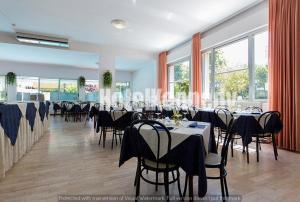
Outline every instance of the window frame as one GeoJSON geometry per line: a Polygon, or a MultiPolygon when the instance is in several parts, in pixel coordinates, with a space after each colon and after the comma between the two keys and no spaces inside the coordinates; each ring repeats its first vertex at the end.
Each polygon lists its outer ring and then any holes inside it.
{"type": "MultiPolygon", "coordinates": [[[[217,101],[217,99],[215,99],[215,87],[214,89],[215,81],[215,55],[216,49],[218,49],[238,42],[247,39],[248,41],[248,66],[249,88],[249,96],[248,101],[253,101],[264,102],[268,100],[270,98],[262,99],[256,99],[255,96],[255,36],[258,34],[265,33],[263,32],[268,32],[268,28],[267,27],[263,27],[256,30],[243,35],[232,39],[221,43],[203,50],[201,50],[201,60],[203,56],[203,54],[211,52],[210,65],[211,63],[211,77],[210,90],[209,101],[213,101],[211,102],[217,101]]],[[[201,70],[203,72],[205,72],[205,64],[203,59],[202,61],[201,70]]],[[[205,79],[203,73],[202,75],[202,86],[206,85],[205,84],[205,79]]],[[[222,101],[224,100],[219,100],[222,101]]]]}
{"type": "MultiPolygon", "coordinates": [[[[182,63],[188,61],[189,63],[189,92],[191,92],[192,86],[191,77],[192,79],[192,65],[191,56],[186,56],[188,57],[184,57],[167,64],[167,91],[170,92],[170,83],[175,83],[173,84],[177,83],[175,81],[171,82],[170,81],[170,75],[169,77],[170,73],[170,67],[175,65],[179,63],[182,63]]],[[[169,95],[168,93],[168,99],[170,99],[169,95]]],[[[176,100],[175,95],[172,95],[174,96],[174,100],[175,98],[176,100]]],[[[175,88],[175,85],[174,86],[175,88]]]]}

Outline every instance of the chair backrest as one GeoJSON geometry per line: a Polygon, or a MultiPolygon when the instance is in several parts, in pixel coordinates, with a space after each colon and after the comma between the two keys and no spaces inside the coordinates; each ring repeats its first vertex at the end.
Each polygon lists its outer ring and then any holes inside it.
{"type": "Polygon", "coordinates": [[[262,114],[261,114],[258,120],[258,121],[262,128],[264,133],[277,133],[283,128],[282,123],[280,118],[281,116],[280,112],[276,111],[268,111],[262,114]]]}
{"type": "Polygon", "coordinates": [[[228,111],[228,105],[218,105],[218,106],[214,108],[216,109],[227,109],[228,111]]]}
{"type": "MultiPolygon", "coordinates": [[[[142,136],[142,132],[149,131],[150,133],[146,135],[150,135],[157,141],[152,141],[153,144],[155,144],[156,151],[152,151],[155,155],[155,159],[150,160],[155,161],[157,170],[160,162],[161,164],[160,155],[161,149],[167,149],[166,154],[170,153],[171,147],[171,141],[172,141],[170,133],[166,126],[159,122],[152,120],[137,120],[133,122],[132,123],[130,127],[130,131],[132,131],[133,127],[137,127],[138,135],[142,136]],[[166,136],[166,140],[167,142],[162,143],[162,136],[164,135],[166,136]],[[143,131],[144,127],[147,127],[147,129],[143,131]],[[164,145],[164,147],[161,146],[164,145]]],[[[140,143],[136,143],[138,144],[137,146],[139,155],[143,154],[143,148],[140,143]]],[[[168,162],[163,162],[166,164],[166,168],[168,169],[169,167],[168,162]]],[[[139,157],[143,159],[143,156],[139,156],[139,157]]]]}
{"type": "Polygon", "coordinates": [[[214,111],[215,114],[217,118],[216,121],[217,119],[217,124],[220,128],[224,130],[228,130],[229,128],[230,123],[233,119],[233,115],[228,109],[222,108],[216,108],[214,111]]]}
{"type": "Polygon", "coordinates": [[[109,127],[113,126],[113,120],[109,112],[105,110],[100,110],[98,113],[98,121],[97,126],[104,127],[109,127]]]}
{"type": "Polygon", "coordinates": [[[245,108],[245,111],[249,111],[253,112],[262,113],[263,111],[260,107],[254,106],[249,106],[245,108]]]}
{"type": "Polygon", "coordinates": [[[132,121],[141,120],[147,120],[147,116],[141,112],[134,112],[132,115],[132,121]]]}

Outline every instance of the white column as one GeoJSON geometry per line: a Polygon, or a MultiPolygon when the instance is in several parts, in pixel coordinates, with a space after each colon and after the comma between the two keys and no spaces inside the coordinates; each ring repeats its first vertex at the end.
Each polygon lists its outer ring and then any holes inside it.
{"type": "Polygon", "coordinates": [[[85,101],[85,87],[79,87],[79,100],[81,101],[85,101]]]}
{"type": "Polygon", "coordinates": [[[16,84],[12,84],[14,85],[7,85],[7,102],[10,103],[18,101],[16,100],[17,96],[17,88],[16,84]]]}

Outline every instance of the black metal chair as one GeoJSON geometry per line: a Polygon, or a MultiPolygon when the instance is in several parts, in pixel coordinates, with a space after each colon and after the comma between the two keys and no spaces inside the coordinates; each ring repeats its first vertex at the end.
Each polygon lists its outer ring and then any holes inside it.
{"type": "Polygon", "coordinates": [[[225,134],[226,134],[224,138],[224,143],[221,150],[221,155],[219,155],[215,153],[208,153],[205,160],[205,167],[208,168],[214,168],[219,169],[219,176],[207,176],[207,179],[219,179],[220,181],[221,189],[223,200],[224,202],[225,200],[225,193],[227,197],[229,196],[227,182],[226,178],[227,174],[226,168],[227,162],[228,149],[229,145],[232,140],[234,134],[232,133],[231,128],[232,124],[234,124],[233,119],[231,119],[228,127],[225,134]]]}
{"type": "MultiPolygon", "coordinates": [[[[224,108],[218,108],[214,110],[214,111],[216,118],[217,123],[216,123],[218,130],[217,148],[218,148],[220,140],[220,138],[222,142],[223,138],[224,140],[230,125],[230,123],[233,119],[233,115],[228,109],[224,108]]],[[[232,139],[231,146],[231,153],[233,157],[233,144],[234,140],[242,138],[235,135],[232,139]]]]}
{"type": "Polygon", "coordinates": [[[141,112],[134,112],[132,115],[132,119],[131,117],[132,122],[136,120],[147,120],[147,116],[141,112]]]}
{"type": "Polygon", "coordinates": [[[106,134],[108,131],[112,131],[113,126],[114,122],[112,118],[110,113],[109,112],[104,110],[105,111],[100,110],[98,113],[97,127],[96,132],[98,133],[100,130],[100,135],[98,144],[100,145],[101,141],[101,138],[103,134],[103,146],[105,149],[106,134]]]}
{"type": "Polygon", "coordinates": [[[275,137],[275,136],[282,128],[282,124],[280,118],[281,117],[280,112],[276,111],[269,111],[262,114],[261,115],[258,120],[259,123],[262,128],[262,133],[258,134],[253,134],[252,137],[254,137],[256,140],[256,148],[257,158],[257,162],[259,162],[259,150],[261,150],[260,143],[266,138],[272,138],[273,149],[274,153],[275,160],[277,160],[278,155],[276,142],[275,137]]]}
{"type": "Polygon", "coordinates": [[[250,111],[254,113],[262,113],[263,112],[262,108],[255,106],[249,106],[245,108],[245,111],[250,111]]]}
{"type": "Polygon", "coordinates": [[[121,110],[115,110],[110,112],[113,116],[113,130],[112,143],[111,147],[113,150],[114,139],[116,143],[116,145],[118,145],[117,140],[117,136],[119,136],[120,143],[121,145],[122,140],[123,132],[127,126],[130,126],[131,120],[131,114],[127,114],[127,110],[125,108],[121,110]],[[122,116],[118,118],[116,117],[116,113],[121,113],[122,115],[122,116]]]}
{"type": "Polygon", "coordinates": [[[180,185],[180,176],[179,167],[173,164],[169,164],[168,160],[161,161],[160,157],[161,145],[161,135],[167,135],[167,141],[168,139],[167,148],[167,154],[170,152],[172,139],[169,131],[164,125],[159,122],[151,120],[137,120],[132,123],[130,129],[131,133],[133,131],[133,127],[137,126],[138,134],[141,135],[141,129],[145,126],[150,126],[150,131],[153,131],[153,135],[157,137],[157,151],[154,152],[156,156],[154,159],[148,159],[144,157],[142,150],[145,149],[141,147],[141,143],[137,141],[138,155],[138,160],[136,176],[135,182],[136,188],[136,202],[140,192],[140,181],[141,177],[145,182],[155,185],[156,191],[158,188],[158,186],[164,185],[166,197],[167,201],[169,201],[169,184],[177,182],[178,184],[179,195],[182,196],[180,185]],[[155,172],[156,177],[155,178],[155,182],[145,178],[143,174],[144,170],[145,172],[151,171],[155,172]],[[158,182],[158,174],[163,172],[164,176],[164,182],[158,182]],[[173,180],[169,181],[169,175],[170,171],[173,174],[176,170],[177,176],[173,175],[173,180]]]}

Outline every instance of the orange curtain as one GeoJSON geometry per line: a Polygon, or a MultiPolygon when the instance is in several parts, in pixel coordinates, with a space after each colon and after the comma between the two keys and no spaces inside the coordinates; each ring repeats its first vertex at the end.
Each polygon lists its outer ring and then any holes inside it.
{"type": "Polygon", "coordinates": [[[163,100],[166,99],[167,85],[167,52],[165,51],[166,52],[161,52],[159,55],[159,62],[158,79],[158,87],[161,91],[161,93],[160,97],[161,101],[165,101],[163,100]]]}
{"type": "Polygon", "coordinates": [[[300,151],[300,0],[270,0],[269,3],[269,106],[270,110],[277,110],[281,112],[283,124],[284,126],[282,131],[278,137],[278,145],[282,148],[293,151],[300,151]]]}
{"type": "Polygon", "coordinates": [[[201,102],[202,87],[201,78],[202,73],[201,72],[201,50],[200,52],[201,46],[201,38],[200,33],[197,33],[193,35],[192,42],[192,54],[193,80],[193,104],[197,106],[200,106],[201,102]]]}

